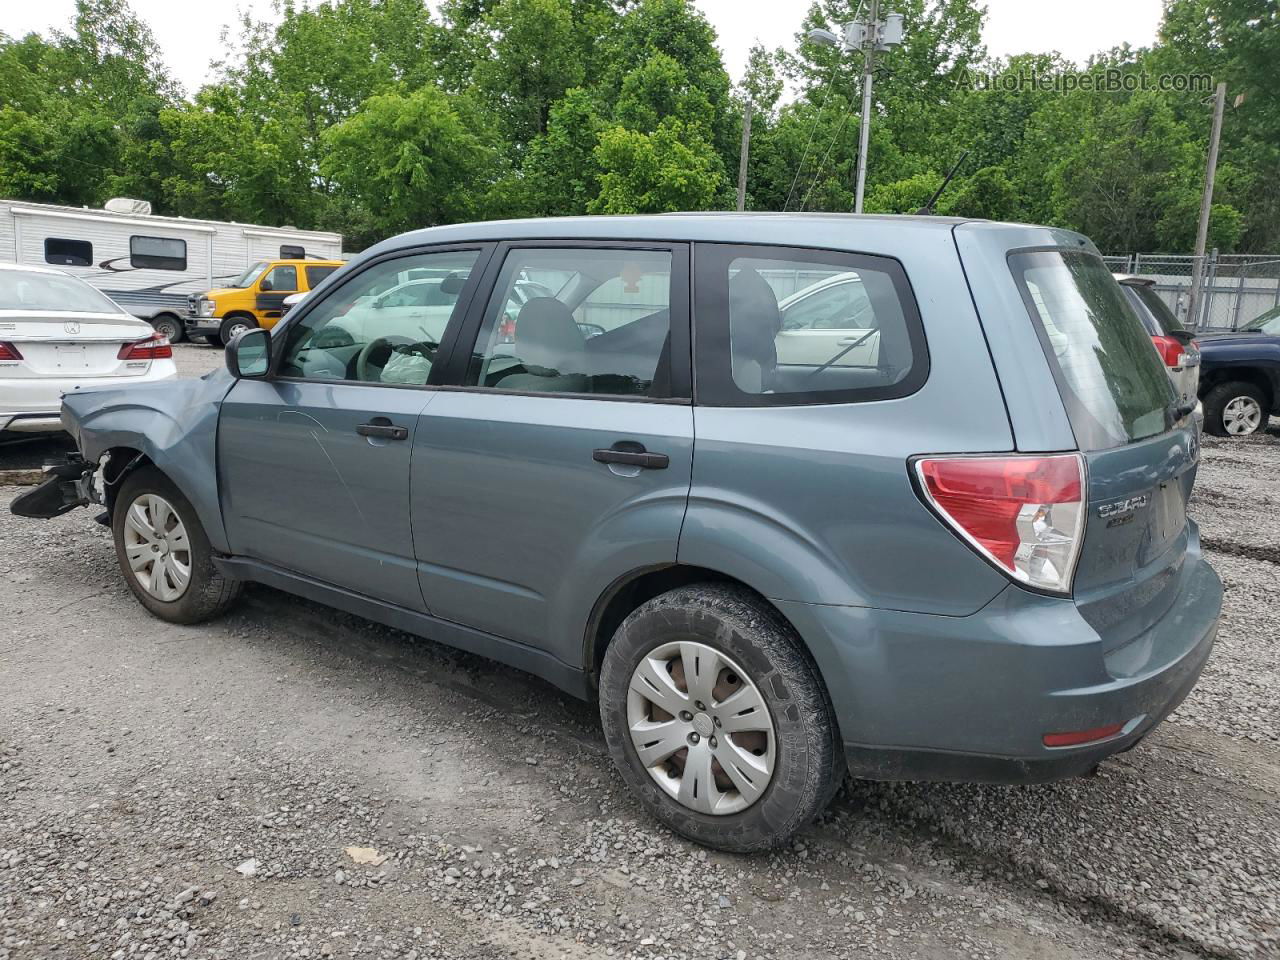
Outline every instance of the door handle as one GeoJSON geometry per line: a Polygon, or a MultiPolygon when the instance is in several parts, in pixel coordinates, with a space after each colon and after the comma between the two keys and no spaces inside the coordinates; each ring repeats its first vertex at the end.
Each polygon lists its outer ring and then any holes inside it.
{"type": "Polygon", "coordinates": [[[405,440],[408,436],[408,431],[406,427],[392,424],[386,417],[375,417],[371,422],[359,424],[355,430],[361,436],[385,438],[396,440],[405,440]]]}
{"type": "Polygon", "coordinates": [[[593,451],[593,460],[600,463],[636,466],[645,469],[666,469],[671,461],[666,454],[648,452],[641,443],[633,441],[620,441],[609,448],[597,449],[593,451]]]}

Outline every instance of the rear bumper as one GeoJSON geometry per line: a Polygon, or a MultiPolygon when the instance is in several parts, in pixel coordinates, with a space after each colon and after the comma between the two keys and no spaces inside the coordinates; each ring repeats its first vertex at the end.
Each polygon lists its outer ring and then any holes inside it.
{"type": "Polygon", "coordinates": [[[40,433],[59,432],[64,429],[58,412],[26,413],[0,413],[0,431],[32,433],[40,433]]]}
{"type": "Polygon", "coordinates": [[[1213,647],[1222,597],[1221,581],[1200,555],[1198,537],[1193,536],[1177,600],[1164,617],[1142,636],[1106,655],[1100,638],[1069,600],[1039,596],[1011,586],[982,610],[968,617],[941,617],[900,612],[779,602],[813,652],[832,695],[852,775],[865,778],[1026,783],[1084,774],[1105,757],[1131,748],[1181,703],[1193,687],[1213,647]],[[1122,723],[1116,735],[1083,746],[1052,748],[1043,745],[1044,734],[1090,730],[1122,723]]]}

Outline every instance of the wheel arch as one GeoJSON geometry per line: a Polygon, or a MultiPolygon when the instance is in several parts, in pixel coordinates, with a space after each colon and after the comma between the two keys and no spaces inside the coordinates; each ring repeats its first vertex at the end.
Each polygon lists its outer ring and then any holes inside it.
{"type": "Polygon", "coordinates": [[[593,607],[584,632],[583,659],[590,689],[596,689],[605,652],[617,629],[629,614],[652,598],[677,588],[697,583],[713,583],[734,586],[748,591],[761,604],[776,614],[799,639],[801,647],[813,658],[813,653],[785,614],[759,590],[738,578],[707,567],[677,563],[636,569],[615,580],[600,596],[593,607]]]}
{"type": "Polygon", "coordinates": [[[1199,392],[1202,399],[1213,389],[1223,384],[1234,382],[1243,382],[1255,386],[1263,392],[1265,402],[1269,409],[1275,409],[1280,402],[1280,390],[1277,386],[1277,378],[1280,374],[1272,374],[1260,367],[1244,366],[1223,366],[1202,377],[1201,386],[1199,392]]]}

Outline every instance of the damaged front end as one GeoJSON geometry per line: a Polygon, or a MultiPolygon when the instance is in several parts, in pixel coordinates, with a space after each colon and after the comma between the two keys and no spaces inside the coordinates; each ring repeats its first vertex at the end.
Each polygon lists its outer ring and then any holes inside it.
{"type": "Polygon", "coordinates": [[[46,478],[41,484],[14,499],[10,505],[10,511],[16,516],[39,519],[46,519],[59,516],[73,509],[102,501],[100,490],[96,481],[98,467],[77,454],[67,454],[63,459],[46,463],[44,467],[46,478]]]}

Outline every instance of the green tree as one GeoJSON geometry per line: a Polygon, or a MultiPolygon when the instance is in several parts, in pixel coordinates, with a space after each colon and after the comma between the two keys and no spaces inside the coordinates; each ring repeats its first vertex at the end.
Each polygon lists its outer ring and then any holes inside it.
{"type": "Polygon", "coordinates": [[[360,202],[377,230],[388,233],[468,219],[477,208],[487,187],[493,182],[496,168],[493,148],[474,132],[465,118],[466,107],[458,99],[429,85],[408,94],[390,93],[369,98],[360,112],[327,130],[323,137],[327,150],[322,171],[348,195],[360,202]]]}
{"type": "Polygon", "coordinates": [[[706,209],[717,201],[719,158],[711,145],[675,118],[666,118],[652,134],[615,127],[603,133],[594,152],[602,172],[600,193],[589,205],[590,212],[610,214],[639,213],[706,209]]]}

